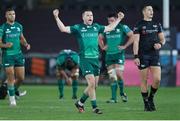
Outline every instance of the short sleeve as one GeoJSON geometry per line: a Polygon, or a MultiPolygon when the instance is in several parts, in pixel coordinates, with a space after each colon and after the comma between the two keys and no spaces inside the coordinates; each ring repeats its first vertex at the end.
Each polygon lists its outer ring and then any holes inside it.
{"type": "Polygon", "coordinates": [[[23,27],[20,23],[20,27],[19,25],[21,33],[23,33],[23,27]]]}
{"type": "Polygon", "coordinates": [[[0,25],[0,38],[3,38],[3,33],[4,35],[3,29],[2,25],[1,27],[0,25]]]}
{"type": "Polygon", "coordinates": [[[159,22],[158,27],[158,33],[159,33],[163,32],[162,26],[159,22]]]}
{"type": "Polygon", "coordinates": [[[140,29],[139,24],[136,24],[134,28],[133,29],[133,33],[136,34],[140,34],[140,29]]]}
{"type": "Polygon", "coordinates": [[[70,26],[70,29],[71,33],[77,33],[79,28],[79,25],[77,23],[76,25],[70,26]]]}
{"type": "Polygon", "coordinates": [[[123,26],[123,31],[127,34],[132,31],[127,25],[123,25],[122,28],[123,26]]]}
{"type": "Polygon", "coordinates": [[[100,25],[96,23],[96,25],[98,28],[99,33],[104,33],[105,26],[101,25],[100,25]]]}

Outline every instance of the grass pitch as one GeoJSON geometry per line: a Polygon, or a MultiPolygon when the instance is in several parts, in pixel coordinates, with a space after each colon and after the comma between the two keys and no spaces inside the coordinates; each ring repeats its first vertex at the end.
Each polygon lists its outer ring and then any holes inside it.
{"type": "MultiPolygon", "coordinates": [[[[58,99],[58,93],[57,86],[36,86],[30,85],[32,86],[22,86],[21,89],[23,90],[27,90],[27,95],[17,100],[17,107],[10,107],[8,104],[8,99],[4,100],[0,100],[0,119],[3,120],[15,119],[20,120],[40,120],[38,119],[45,120],[126,120],[124,119],[137,120],[141,119],[144,120],[152,119],[161,120],[175,120],[173,119],[180,120],[180,87],[172,88],[160,88],[157,93],[155,100],[157,107],[157,111],[153,112],[143,112],[143,105],[142,98],[140,94],[140,89],[137,87],[128,87],[125,89],[128,96],[128,103],[123,103],[120,99],[120,97],[118,97],[119,102],[115,104],[106,104],[106,100],[110,98],[110,87],[106,86],[99,86],[97,90],[97,102],[98,106],[102,109],[103,113],[102,115],[99,115],[92,113],[91,105],[90,104],[90,100],[88,99],[85,105],[85,113],[80,114],[75,107],[74,104],[75,101],[71,99],[71,87],[65,87],[65,97],[62,101],[58,99]]],[[[78,97],[82,96],[82,93],[86,86],[80,86],[78,90],[78,97]]]]}

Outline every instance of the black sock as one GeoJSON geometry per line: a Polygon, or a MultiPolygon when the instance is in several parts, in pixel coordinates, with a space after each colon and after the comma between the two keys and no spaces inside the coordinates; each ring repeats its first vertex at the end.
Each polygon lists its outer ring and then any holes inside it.
{"type": "Polygon", "coordinates": [[[148,92],[141,92],[141,94],[143,98],[144,104],[147,104],[148,102],[148,92]]]}
{"type": "Polygon", "coordinates": [[[157,89],[156,89],[151,86],[151,91],[150,92],[149,99],[153,99],[155,94],[157,91],[157,89]]]}

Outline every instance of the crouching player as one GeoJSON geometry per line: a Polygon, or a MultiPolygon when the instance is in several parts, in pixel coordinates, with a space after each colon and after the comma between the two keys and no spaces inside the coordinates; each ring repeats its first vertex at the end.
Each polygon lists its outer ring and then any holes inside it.
{"type": "Polygon", "coordinates": [[[67,49],[60,51],[60,52],[57,58],[57,71],[56,73],[58,81],[59,95],[59,99],[63,99],[64,95],[64,89],[65,79],[66,81],[69,85],[72,84],[72,99],[77,99],[77,94],[78,84],[78,80],[77,82],[79,75],[79,58],[78,54],[74,51],[70,50],[66,50],[67,49]]]}

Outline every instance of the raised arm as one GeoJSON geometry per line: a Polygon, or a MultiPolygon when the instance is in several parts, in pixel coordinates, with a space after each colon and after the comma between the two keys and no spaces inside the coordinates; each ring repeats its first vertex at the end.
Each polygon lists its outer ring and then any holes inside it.
{"type": "Polygon", "coordinates": [[[112,23],[107,26],[105,26],[105,28],[104,32],[112,31],[119,23],[124,17],[124,14],[121,12],[119,12],[118,15],[118,17],[115,22],[112,23]]]}
{"type": "Polygon", "coordinates": [[[65,26],[61,20],[60,21],[59,15],[59,11],[60,10],[57,9],[53,10],[53,14],[56,21],[58,27],[61,32],[70,33],[71,33],[70,28],[69,26],[65,26]]]}

